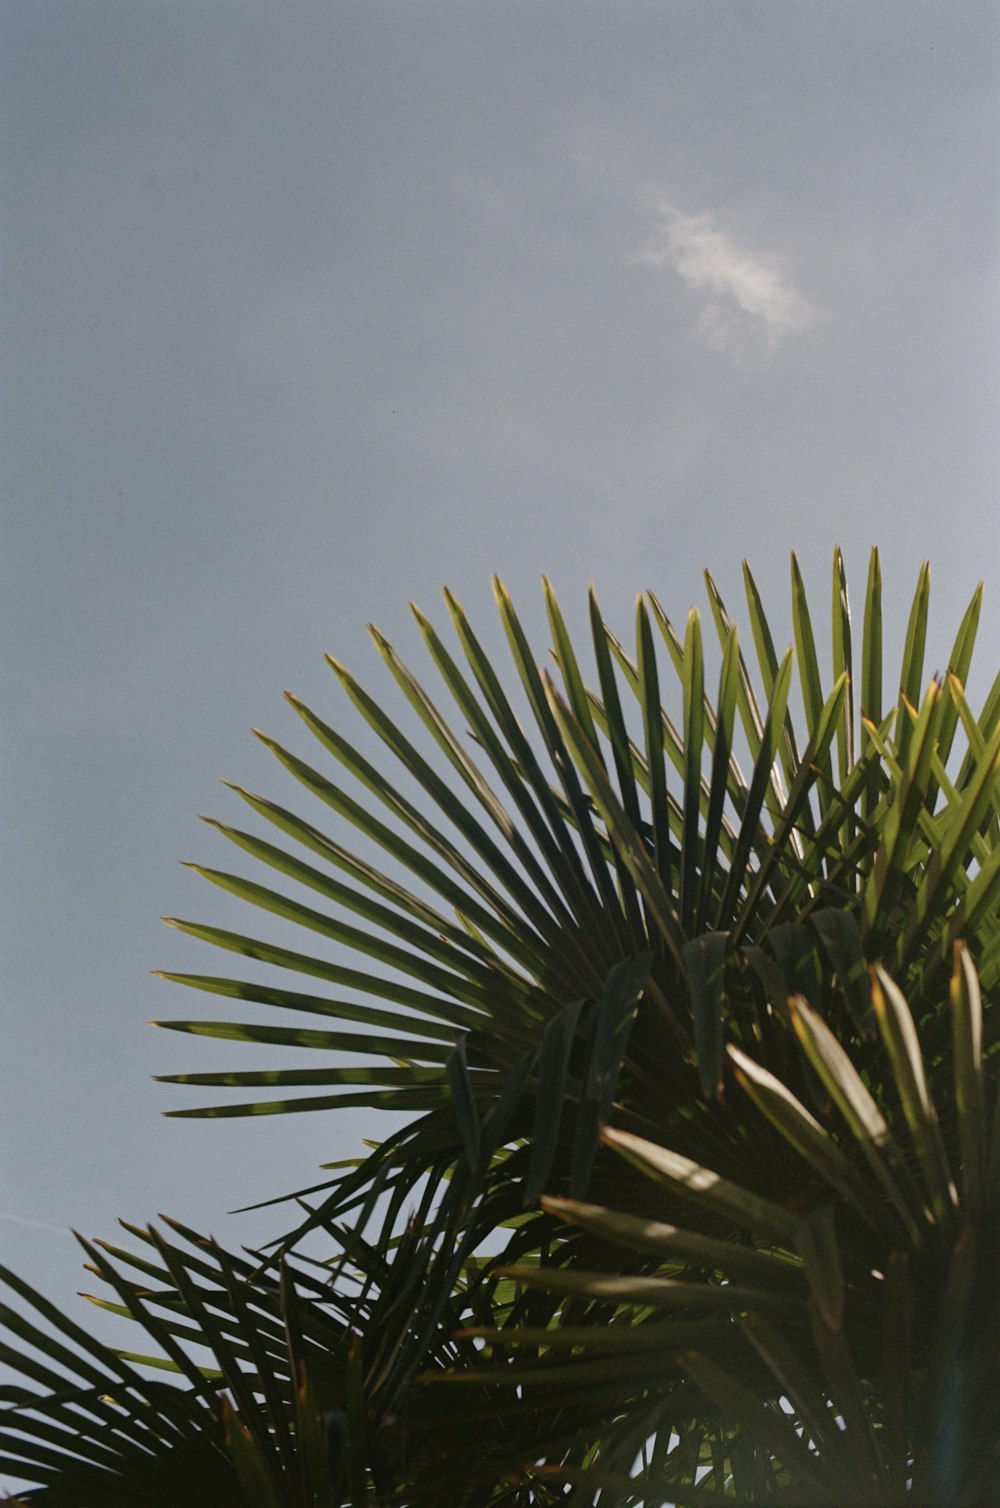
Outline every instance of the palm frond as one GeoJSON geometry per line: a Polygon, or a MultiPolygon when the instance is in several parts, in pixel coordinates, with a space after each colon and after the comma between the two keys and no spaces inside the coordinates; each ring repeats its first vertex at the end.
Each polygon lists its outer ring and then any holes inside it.
{"type": "MultiPolygon", "coordinates": [[[[980,989],[969,951],[956,946],[951,986],[952,1047],[933,1062],[926,1059],[909,1002],[883,968],[871,970],[872,1005],[888,1069],[874,1096],[813,1010],[801,999],[792,1003],[791,1020],[802,1049],[837,1104],[836,1121],[822,1128],[787,1086],[736,1048],[728,1049],[735,1081],[767,1116],[815,1180],[811,1207],[794,1212],[677,1153],[622,1132],[605,1130],[605,1142],[648,1177],[648,1196],[625,1211],[564,1199],[543,1201],[549,1212],[603,1243],[601,1267],[581,1267],[582,1242],[565,1244],[556,1263],[509,1271],[524,1289],[552,1296],[553,1305],[546,1329],[521,1333],[509,1322],[482,1337],[514,1354],[513,1364],[493,1365],[492,1386],[530,1394],[538,1420],[573,1411],[576,1392],[617,1376],[618,1417],[590,1422],[594,1476],[576,1468],[562,1477],[599,1490],[613,1441],[633,1416],[678,1437],[681,1379],[694,1384],[708,1429],[723,1421],[724,1480],[736,1499],[750,1502],[765,1454],[774,1500],[801,1503],[948,1501],[971,1508],[991,1495],[995,1456],[985,1443],[1000,1438],[996,1218],[981,1202],[981,1179],[996,1179],[997,1145],[986,1151],[987,1116],[1000,1102],[996,1055],[982,1058],[980,989]],[[695,1227],[660,1220],[661,1187],[691,1212],[723,1217],[729,1236],[707,1238],[695,1227]]],[[[678,1475],[668,1450],[655,1468],[635,1475],[635,1493],[695,1503],[708,1482],[693,1461],[678,1475]]],[[[550,1448],[558,1454],[562,1438],[554,1428],[550,1448]]]]}

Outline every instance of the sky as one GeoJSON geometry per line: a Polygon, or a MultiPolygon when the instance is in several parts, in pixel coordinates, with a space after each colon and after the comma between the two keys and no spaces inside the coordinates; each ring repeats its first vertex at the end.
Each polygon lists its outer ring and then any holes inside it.
{"type": "Polygon", "coordinates": [[[297,737],[280,692],[292,688],[338,727],[348,725],[324,652],[378,684],[369,620],[418,661],[409,598],[443,622],[439,588],[452,587],[490,644],[500,646],[488,579],[499,572],[545,653],[540,575],[549,574],[572,623],[581,625],[590,581],[610,622],[627,637],[637,591],[653,587],[675,621],[704,598],[700,571],[709,566],[738,616],[744,556],[788,641],[789,551],[796,550],[818,615],[826,613],[832,547],[843,546],[859,615],[870,546],[882,549],[888,647],[897,649],[921,560],[932,561],[931,666],[943,658],[977,580],[988,580],[973,696],[993,678],[1000,632],[997,400],[1000,387],[1000,10],[959,0],[620,1],[308,0],[7,0],[0,16],[2,289],[0,344],[4,724],[0,797],[3,1006],[0,1078],[0,1259],[67,1304],[83,1277],[68,1227],[112,1238],[117,1216],[144,1223],[163,1210],[234,1245],[273,1234],[273,1213],[230,1218],[231,1208],[311,1184],[318,1162],[352,1155],[381,1128],[357,1114],[216,1123],[161,1118],[195,1093],[150,1081],[155,1073],[274,1063],[148,1028],[150,1018],[195,1013],[202,1002],[151,976],[152,968],[211,970],[220,959],[159,923],[165,913],[248,923],[177,861],[224,858],[197,813],[237,818],[222,776],[295,804],[294,788],[248,730],[297,737]]]}

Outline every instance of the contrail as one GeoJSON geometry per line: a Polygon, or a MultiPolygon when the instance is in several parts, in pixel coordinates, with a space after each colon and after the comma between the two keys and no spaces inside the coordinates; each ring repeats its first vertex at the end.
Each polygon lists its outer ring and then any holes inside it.
{"type": "Polygon", "coordinates": [[[0,1213],[0,1220],[16,1223],[20,1225],[63,1235],[73,1235],[68,1227],[60,1226],[8,1213],[0,1213]]]}

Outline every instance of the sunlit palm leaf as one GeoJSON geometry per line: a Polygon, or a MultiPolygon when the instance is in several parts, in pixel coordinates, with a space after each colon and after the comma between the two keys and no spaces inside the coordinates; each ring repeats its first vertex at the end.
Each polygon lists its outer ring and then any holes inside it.
{"type": "MultiPolygon", "coordinates": [[[[996,1220],[979,1199],[984,1156],[995,1179],[1000,1146],[985,1152],[987,1117],[1000,1103],[997,1059],[982,1057],[981,996],[968,950],[957,948],[950,995],[954,1048],[932,1062],[925,1059],[908,1002],[884,970],[872,975],[873,1007],[889,1068],[876,1103],[842,1050],[830,1042],[803,1001],[791,1018],[838,1106],[838,1123],[824,1131],[783,1083],[736,1049],[729,1049],[738,1080],[817,1179],[814,1206],[796,1215],[763,1204],[756,1193],[663,1148],[609,1129],[607,1143],[680,1196],[693,1213],[703,1206],[730,1222],[729,1241],[659,1221],[652,1191],[644,1213],[547,1198],[549,1212],[606,1242],[602,1270],[582,1270],[571,1246],[557,1265],[526,1268],[515,1274],[526,1289],[549,1293],[562,1305],[557,1323],[523,1336],[526,1359],[494,1372],[494,1387],[517,1385],[550,1410],[556,1394],[571,1409],[575,1369],[584,1388],[602,1374],[611,1382],[613,1357],[629,1356],[628,1372],[617,1372],[623,1414],[637,1411],[652,1429],[658,1405],[665,1412],[659,1428],[676,1430],[678,1372],[693,1380],[710,1415],[717,1409],[735,1436],[717,1435],[736,1500],[749,1501],[759,1460],[750,1465],[734,1445],[740,1437],[770,1458],[774,1500],[803,1503],[945,1501],[972,1507],[990,1496],[994,1459],[986,1445],[1000,1429],[996,1220]],[[888,1229],[880,1212],[887,1195],[904,1218],[888,1229]],[[943,1135],[938,1111],[952,1126],[955,1105],[961,1110],[958,1134],[943,1135]],[[642,1360],[659,1339],[659,1371],[642,1360]],[[824,1200],[822,1188],[850,1200],[850,1208],[824,1200]],[[911,1203],[914,1177],[923,1182],[925,1200],[911,1203]],[[667,1307],[669,1319],[642,1318],[667,1307]]],[[[635,1478],[645,1492],[695,1502],[708,1477],[675,1478],[668,1457],[635,1478]]],[[[617,1426],[606,1421],[592,1472],[596,1491],[617,1426]]],[[[516,1327],[505,1326],[483,1337],[521,1350],[516,1327]]],[[[586,1469],[571,1478],[586,1489],[586,1469]]]]}

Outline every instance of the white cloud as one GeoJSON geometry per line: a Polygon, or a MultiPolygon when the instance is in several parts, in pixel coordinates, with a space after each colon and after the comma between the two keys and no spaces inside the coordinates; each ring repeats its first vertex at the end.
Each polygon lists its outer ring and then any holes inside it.
{"type": "Polygon", "coordinates": [[[729,355],[743,364],[770,354],[782,339],[810,328],[819,318],[818,312],[796,291],[775,264],[741,250],[724,231],[717,229],[711,214],[688,215],[665,203],[655,234],[637,259],[652,268],[670,267],[695,291],[711,295],[695,326],[700,337],[709,348],[729,355]]]}
{"type": "Polygon", "coordinates": [[[1,1213],[0,1220],[39,1230],[56,1233],[63,1235],[72,1235],[72,1231],[68,1227],[56,1225],[8,1213],[1,1213]]]}

